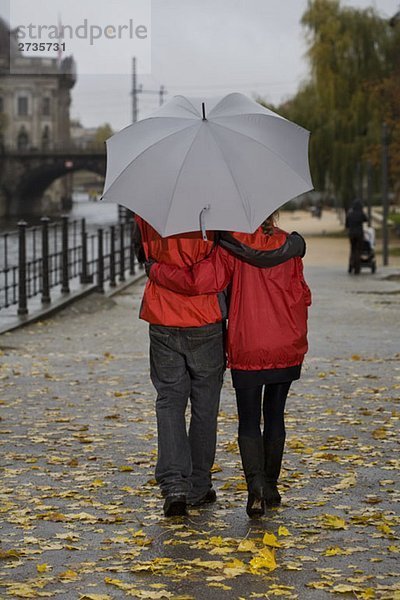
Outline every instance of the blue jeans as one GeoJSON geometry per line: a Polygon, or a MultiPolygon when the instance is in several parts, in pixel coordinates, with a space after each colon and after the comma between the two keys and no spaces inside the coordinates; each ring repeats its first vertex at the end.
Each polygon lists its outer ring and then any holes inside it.
{"type": "Polygon", "coordinates": [[[211,468],[214,461],[216,446],[217,423],[220,395],[225,367],[224,342],[224,324],[220,322],[199,327],[189,327],[185,328],[150,325],[150,373],[152,382],[157,392],[156,407],[158,434],[158,457],[155,475],[164,496],[171,494],[185,494],[190,502],[201,498],[211,487],[211,468]],[[191,404],[191,411],[189,431],[187,433],[185,414],[189,397],[191,404]]]}

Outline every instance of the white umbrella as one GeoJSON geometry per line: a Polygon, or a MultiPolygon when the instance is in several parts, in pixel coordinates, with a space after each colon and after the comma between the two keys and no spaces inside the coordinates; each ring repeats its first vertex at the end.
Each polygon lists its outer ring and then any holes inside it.
{"type": "Polygon", "coordinates": [[[164,236],[203,229],[253,232],[267,216],[290,199],[313,188],[308,163],[308,148],[309,132],[239,93],[232,93],[219,100],[205,100],[175,96],[148,118],[128,126],[107,140],[107,172],[102,198],[122,205],[137,213],[164,236]]]}

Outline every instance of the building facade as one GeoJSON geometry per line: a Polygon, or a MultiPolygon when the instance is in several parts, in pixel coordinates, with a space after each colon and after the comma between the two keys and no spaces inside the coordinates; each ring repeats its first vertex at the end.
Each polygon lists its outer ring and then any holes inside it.
{"type": "Polygon", "coordinates": [[[70,115],[71,91],[76,81],[76,65],[72,56],[68,56],[63,59],[26,56],[19,50],[17,34],[8,27],[4,20],[0,19],[0,146],[7,150],[30,150],[39,151],[65,148],[70,145],[70,115]]]}

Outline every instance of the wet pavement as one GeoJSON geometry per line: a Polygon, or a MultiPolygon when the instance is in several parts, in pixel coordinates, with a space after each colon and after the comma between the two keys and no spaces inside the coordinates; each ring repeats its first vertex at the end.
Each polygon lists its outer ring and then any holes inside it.
{"type": "Polygon", "coordinates": [[[398,499],[398,429],[400,386],[400,280],[391,269],[380,269],[377,275],[348,276],[341,265],[313,265],[306,267],[306,277],[314,294],[310,315],[310,351],[305,360],[302,379],[293,385],[287,405],[287,440],[281,484],[283,505],[257,520],[249,520],[245,512],[246,495],[236,441],[236,420],[233,390],[227,373],[222,398],[214,482],[218,495],[217,504],[191,511],[188,518],[165,519],[162,514],[162,501],[154,481],[156,434],[153,390],[148,378],[148,325],[137,318],[144,283],[138,283],[110,299],[93,293],[50,319],[1,336],[0,438],[2,461],[0,492],[0,597],[81,599],[146,598],[205,599],[276,598],[325,599],[332,593],[345,598],[398,598],[398,499]]]}

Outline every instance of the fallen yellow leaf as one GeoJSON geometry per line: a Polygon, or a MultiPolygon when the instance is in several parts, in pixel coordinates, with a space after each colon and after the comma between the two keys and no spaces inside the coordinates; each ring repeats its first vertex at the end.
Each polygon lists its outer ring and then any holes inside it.
{"type": "Polygon", "coordinates": [[[277,568],[275,557],[274,550],[269,550],[269,548],[265,547],[260,552],[258,555],[251,559],[250,564],[251,571],[256,574],[259,569],[267,569],[271,571],[277,568]]]}
{"type": "Polygon", "coordinates": [[[0,550],[0,559],[18,559],[18,558],[21,554],[19,551],[15,550],[0,550]]]}
{"type": "Polygon", "coordinates": [[[358,588],[354,586],[346,584],[339,584],[332,587],[332,590],[337,593],[350,593],[355,592],[359,589],[358,588]]]}
{"type": "Polygon", "coordinates": [[[49,565],[45,563],[41,564],[38,564],[36,567],[37,571],[40,573],[46,572],[52,569],[53,568],[49,565]]]}
{"type": "Polygon", "coordinates": [[[273,547],[281,547],[281,545],[274,534],[272,533],[268,533],[268,532],[264,534],[263,539],[263,543],[268,546],[273,547]]]}
{"type": "Polygon", "coordinates": [[[332,529],[347,529],[347,527],[346,523],[344,519],[335,515],[327,514],[326,514],[321,517],[322,525],[327,528],[332,529]]]}
{"type": "Polygon", "coordinates": [[[237,550],[240,552],[252,552],[256,550],[256,546],[253,540],[243,539],[239,544],[237,550]]]}
{"type": "Polygon", "coordinates": [[[212,587],[220,588],[226,591],[230,590],[233,588],[229,586],[219,582],[211,582],[207,584],[209,585],[207,586],[212,587]]]}
{"type": "Polygon", "coordinates": [[[63,580],[74,580],[78,578],[78,573],[72,570],[67,570],[59,574],[59,578],[63,580]]]}
{"type": "Polygon", "coordinates": [[[371,600],[375,598],[376,597],[373,588],[366,588],[366,589],[356,593],[356,595],[357,599],[366,600],[371,600]]]}

